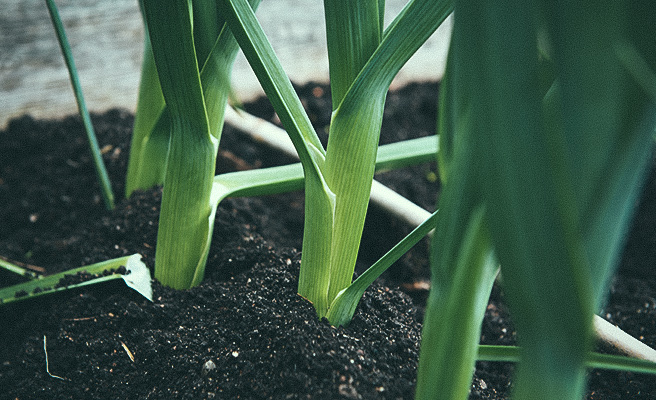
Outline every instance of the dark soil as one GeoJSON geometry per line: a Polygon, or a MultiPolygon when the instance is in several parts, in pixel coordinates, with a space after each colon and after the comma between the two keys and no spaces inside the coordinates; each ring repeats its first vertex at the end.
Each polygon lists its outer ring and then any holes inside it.
{"type": "MultiPolygon", "coordinates": [[[[302,192],[261,198],[229,199],[220,205],[204,283],[192,290],[174,291],[155,283],[153,304],[116,282],[0,308],[0,399],[69,399],[272,398],[368,398],[409,399],[413,396],[422,318],[429,277],[426,241],[419,244],[367,291],[350,326],[336,329],[317,319],[311,306],[296,294],[303,216],[302,192]],[[46,372],[46,348],[50,374],[46,372]]],[[[71,116],[61,121],[36,121],[27,116],[13,121],[0,137],[0,256],[50,273],[139,252],[149,267],[153,266],[160,193],[157,189],[135,194],[130,200],[120,200],[112,213],[104,209],[79,118],[71,116]]],[[[656,346],[656,181],[652,171],[607,307],[602,315],[651,346],[656,346]]],[[[389,95],[381,143],[433,134],[436,120],[437,84],[412,85],[389,95]]],[[[122,192],[133,116],[115,109],[93,119],[117,198],[122,192]]],[[[216,171],[220,172],[290,163],[287,159],[226,127],[216,171]]],[[[593,370],[590,374],[589,399],[656,399],[656,383],[652,376],[593,370]]],[[[439,194],[434,163],[376,175],[379,180],[431,211],[439,194]]],[[[358,267],[362,271],[411,229],[371,206],[358,267]]],[[[511,384],[512,365],[480,362],[477,367],[470,399],[507,398],[511,384]]],[[[483,326],[482,343],[513,344],[515,336],[500,288],[494,289],[483,326]]],[[[331,116],[328,88],[311,84],[298,89],[318,131],[324,135],[331,116]]],[[[273,110],[265,99],[244,106],[250,112],[275,121],[273,110]]],[[[0,271],[1,287],[19,282],[19,278],[0,271]]]]}

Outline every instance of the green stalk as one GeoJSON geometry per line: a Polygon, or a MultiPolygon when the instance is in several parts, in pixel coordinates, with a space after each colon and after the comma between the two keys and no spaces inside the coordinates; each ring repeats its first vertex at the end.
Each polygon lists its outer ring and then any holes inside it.
{"type": "MultiPolygon", "coordinates": [[[[128,193],[137,188],[146,188],[163,183],[166,170],[166,159],[169,147],[170,135],[170,117],[168,108],[161,109],[163,102],[149,42],[147,42],[142,71],[142,83],[133,138],[133,147],[128,172],[127,189],[128,193]],[[140,114],[143,105],[144,116],[140,114]]],[[[218,19],[215,2],[193,2],[194,16],[194,42],[199,43],[203,48],[197,55],[197,60],[203,60],[200,76],[211,133],[219,142],[223,126],[225,109],[230,95],[230,80],[233,64],[239,48],[231,32],[226,28],[225,21],[218,19]]],[[[260,0],[249,0],[254,10],[258,7],[260,0]]]]}
{"type": "MultiPolygon", "coordinates": [[[[448,181],[444,182],[438,205],[441,213],[431,245],[431,290],[426,308],[418,373],[416,399],[466,399],[474,370],[482,320],[498,268],[494,259],[488,224],[487,209],[481,199],[481,182],[486,179],[482,168],[480,153],[486,150],[477,143],[475,134],[472,130],[466,101],[467,97],[449,89],[441,98],[448,106],[441,105],[440,120],[450,122],[441,125],[439,134],[450,137],[446,144],[449,157],[439,157],[440,167],[448,170],[448,181]]],[[[445,79],[450,83],[448,89],[458,88],[459,68],[452,68],[454,62],[449,59],[445,79]]],[[[450,57],[460,49],[454,46],[458,38],[460,26],[454,26],[450,57]]]]}
{"type": "Polygon", "coordinates": [[[417,227],[400,242],[372,265],[350,285],[345,289],[339,292],[332,302],[326,316],[331,325],[336,326],[347,325],[352,319],[358,304],[366,289],[384,272],[395,262],[431,231],[435,227],[438,215],[436,211],[425,221],[417,227]]]}
{"type": "MultiPolygon", "coordinates": [[[[377,144],[382,106],[389,85],[400,68],[448,15],[451,6],[442,2],[410,2],[385,35],[383,40],[366,63],[335,112],[329,141],[334,141],[332,131],[350,132],[363,132],[357,135],[340,135],[342,143],[334,145],[332,160],[324,159],[324,153],[292,88],[251,9],[241,0],[221,0],[228,23],[298,151],[306,175],[306,219],[304,233],[302,269],[299,278],[299,292],[313,303],[319,315],[323,316],[335,295],[350,283],[354,265],[342,265],[340,259],[352,260],[357,253],[357,243],[347,240],[351,251],[334,251],[333,239],[343,233],[359,242],[361,228],[357,229],[365,212],[372,180],[377,144]],[[356,230],[347,229],[345,223],[333,224],[335,212],[333,185],[354,188],[358,202],[353,204],[359,215],[353,221],[356,230]],[[364,152],[363,156],[344,164],[343,171],[352,171],[349,176],[339,176],[337,167],[345,157],[340,158],[337,153],[353,144],[360,150],[351,149],[351,153],[364,152]],[[355,174],[364,176],[365,185],[361,186],[352,180],[355,174]],[[356,141],[364,141],[366,149],[356,141]],[[339,265],[337,272],[330,265],[339,265]],[[357,125],[358,115],[362,125],[357,125]]],[[[344,194],[339,220],[347,220],[349,198],[344,194]]],[[[378,9],[374,30],[379,33],[380,23],[378,9]]]]}
{"type": "Polygon", "coordinates": [[[192,287],[202,280],[207,254],[208,238],[211,234],[211,221],[212,207],[210,201],[218,141],[210,133],[193,41],[190,4],[187,0],[168,0],[164,2],[153,0],[144,0],[144,10],[161,87],[170,115],[171,142],[168,156],[157,241],[155,276],[164,285],[179,289],[192,287]]]}
{"type": "MultiPolygon", "coordinates": [[[[206,21],[207,16],[197,16],[197,22],[204,21],[201,25],[211,32],[205,32],[194,29],[200,36],[215,38],[214,46],[203,51],[208,55],[199,75],[191,24],[187,17],[188,12],[183,11],[184,27],[179,21],[173,29],[168,30],[169,19],[147,7],[152,3],[146,2],[145,14],[151,37],[157,35],[152,41],[160,81],[168,79],[161,84],[166,104],[148,138],[149,142],[141,151],[143,168],[142,177],[146,177],[153,171],[157,177],[164,172],[164,192],[156,261],[156,276],[164,284],[179,288],[194,286],[202,280],[214,222],[218,194],[212,192],[213,173],[230,89],[229,85],[232,66],[239,47],[232,34],[222,21],[218,21],[221,30],[216,34],[212,21],[206,21]],[[158,168],[150,168],[149,159],[161,160],[165,155],[167,160],[158,168]],[[181,233],[188,234],[189,240],[177,245],[175,237],[181,233]],[[174,35],[182,37],[182,46],[167,46],[166,40],[181,40],[174,35]],[[193,55],[195,59],[193,63],[187,59],[193,55]],[[168,188],[167,184],[173,184],[175,188],[168,188]]],[[[252,7],[256,8],[261,1],[251,0],[252,7]]],[[[150,180],[148,186],[159,182],[150,180]]]]}
{"type": "MultiPolygon", "coordinates": [[[[433,277],[424,322],[416,395],[416,399],[462,399],[466,398],[470,388],[476,357],[476,351],[480,336],[481,325],[498,268],[493,257],[484,218],[484,208],[481,207],[471,216],[461,239],[461,244],[446,265],[442,262],[434,259],[436,253],[446,239],[433,237],[432,262],[433,277]]],[[[445,226],[440,223],[437,232],[445,226]]]]}
{"type": "Polygon", "coordinates": [[[317,309],[326,310],[329,305],[327,295],[330,276],[329,274],[330,250],[334,210],[334,195],[326,183],[322,173],[325,152],[292,86],[253,12],[245,0],[221,0],[220,5],[227,22],[289,135],[297,151],[303,167],[305,178],[306,201],[305,205],[306,215],[313,215],[305,220],[303,245],[304,267],[299,277],[299,286],[308,289],[298,292],[311,301],[317,309]],[[324,240],[310,240],[310,238],[320,238],[324,240]]]}
{"type": "MultiPolygon", "coordinates": [[[[350,87],[335,110],[330,128],[325,170],[326,181],[336,196],[335,216],[332,235],[330,282],[328,297],[329,302],[351,283],[369,199],[386,94],[393,78],[405,63],[437,28],[449,13],[451,8],[448,2],[431,2],[413,1],[408,3],[386,32],[381,42],[364,65],[360,66],[360,58],[353,59],[351,70],[360,68],[360,72],[354,81],[341,84],[350,87]]],[[[363,14],[358,7],[353,6],[353,11],[345,17],[341,25],[328,26],[329,40],[331,30],[359,32],[364,30],[352,15],[363,14]]],[[[379,31],[378,15],[372,10],[369,21],[362,21],[362,25],[368,24],[373,38],[379,31]]],[[[339,71],[331,74],[345,81],[351,79],[352,73],[339,71]]],[[[360,43],[361,49],[369,49],[370,43],[360,43]]],[[[348,42],[340,46],[354,47],[353,43],[348,42]]],[[[350,51],[358,55],[366,50],[350,51]]],[[[341,53],[334,53],[329,57],[340,57],[341,53]]],[[[371,2],[371,7],[377,6],[376,2],[371,2]]],[[[327,21],[338,19],[327,17],[327,21]]],[[[335,42],[340,36],[335,34],[335,42]]]]}
{"type": "MultiPolygon", "coordinates": [[[[128,199],[133,191],[139,189],[145,189],[163,183],[166,167],[166,161],[170,139],[168,125],[168,117],[160,118],[165,105],[153,56],[148,29],[144,30],[144,44],[140,83],[128,165],[126,181],[125,195],[128,199]]],[[[141,9],[143,16],[143,1],[139,1],[141,9]]],[[[146,20],[144,16],[144,25],[146,20]]]]}
{"type": "MultiPolygon", "coordinates": [[[[330,305],[337,294],[351,283],[369,199],[386,92],[381,95],[375,91],[372,99],[364,102],[348,103],[355,107],[341,111],[341,105],[355,79],[380,43],[381,33],[379,19],[378,0],[361,1],[355,2],[344,0],[340,1],[324,1],[333,110],[337,110],[331,122],[325,172],[326,181],[336,196],[335,216],[333,221],[330,257],[330,279],[327,304],[330,305]]],[[[319,316],[324,316],[328,309],[317,309],[319,316]]],[[[299,294],[305,289],[299,284],[299,294]]]]}
{"type": "Polygon", "coordinates": [[[102,157],[95,133],[83,95],[72,53],[58,10],[54,0],[46,0],[46,4],[48,8],[51,18],[67,67],[78,107],[83,123],[94,162],[96,173],[99,181],[104,202],[107,209],[110,210],[114,208],[114,196],[112,191],[111,184],[102,157]]]}

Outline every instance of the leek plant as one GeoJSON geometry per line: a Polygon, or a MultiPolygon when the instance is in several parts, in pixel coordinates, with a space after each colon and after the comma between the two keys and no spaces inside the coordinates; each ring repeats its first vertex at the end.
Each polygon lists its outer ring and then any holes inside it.
{"type": "MultiPolygon", "coordinates": [[[[591,7],[560,1],[507,1],[493,5],[480,0],[456,1],[455,23],[440,107],[440,152],[435,137],[377,147],[385,98],[394,75],[454,9],[450,1],[411,0],[386,29],[384,25],[384,0],[325,0],[325,7],[333,112],[327,148],[323,147],[253,12],[260,0],[142,0],[142,11],[147,29],[142,77],[126,192],[162,183],[164,187],[154,274],[164,285],[186,289],[202,281],[217,204],[226,197],[277,193],[305,187],[306,208],[299,290],[332,325],[347,325],[364,290],[385,268],[435,227],[431,256],[432,284],[425,321],[416,398],[466,398],[476,360],[520,361],[514,393],[517,398],[576,399],[583,394],[586,367],[602,367],[655,373],[656,364],[591,353],[593,313],[601,308],[653,144],[656,115],[656,58],[649,32],[656,19],[640,1],[591,7]],[[243,51],[282,122],[300,158],[301,164],[213,176],[228,96],[230,70],[239,46],[243,51]],[[441,208],[355,281],[351,283],[375,169],[401,166],[437,156],[444,188],[439,203],[441,208]],[[481,324],[491,288],[501,270],[522,347],[478,346],[481,324]]],[[[53,282],[35,279],[22,288],[50,288],[53,282]]],[[[0,293],[0,300],[16,301],[16,286],[0,293]]],[[[25,272],[15,265],[0,265],[19,274],[25,272]]]]}
{"type": "MultiPolygon", "coordinates": [[[[214,14],[201,12],[211,3],[194,2],[198,10],[192,9],[192,3],[187,1],[169,1],[165,3],[146,0],[143,4],[143,12],[151,49],[146,45],[144,76],[149,79],[153,71],[150,61],[151,50],[158,79],[150,79],[159,85],[151,85],[141,92],[148,100],[139,103],[139,107],[148,111],[137,120],[139,130],[132,142],[140,144],[133,149],[127,191],[163,182],[164,188],[156,251],[155,277],[165,285],[180,289],[195,286],[202,280],[216,211],[216,195],[212,195],[215,164],[229,92],[229,75],[238,47],[231,34],[222,23],[200,17],[214,14]],[[208,38],[212,38],[212,48],[207,45],[208,38]],[[143,128],[148,135],[140,137],[143,128]],[[194,38],[199,38],[200,45],[196,45],[194,38]],[[160,88],[164,103],[158,95],[160,88]]],[[[260,0],[252,0],[255,8],[260,0]]]]}
{"type": "Polygon", "coordinates": [[[592,344],[593,313],[602,308],[653,147],[656,122],[656,63],[653,33],[656,17],[653,6],[643,1],[616,2],[514,1],[494,2],[456,0],[453,34],[441,102],[439,167],[445,185],[439,203],[441,215],[432,244],[432,287],[425,320],[416,396],[420,399],[466,399],[473,370],[482,319],[492,283],[500,264],[503,285],[517,329],[520,346],[513,396],[519,399],[581,399],[584,393],[587,362],[592,344]]]}
{"type": "MultiPolygon", "coordinates": [[[[328,41],[332,60],[346,57],[347,63],[331,62],[335,112],[327,152],[322,146],[289,82],[254,16],[258,0],[233,4],[218,2],[216,9],[207,1],[169,0],[165,3],[143,0],[142,9],[147,32],[141,87],[126,188],[128,196],[135,189],[163,183],[164,188],[155,263],[155,277],[164,284],[176,288],[190,288],[202,280],[218,201],[236,193],[274,193],[295,185],[297,168],[256,172],[238,183],[231,175],[214,177],[214,167],[230,88],[229,75],[240,42],[287,127],[301,160],[307,208],[299,292],[314,304],[320,317],[325,316],[332,301],[351,282],[374,172],[377,164],[378,140],[385,96],[394,75],[448,14],[448,7],[412,7],[400,21],[400,27],[388,35],[382,31],[382,2],[364,2],[358,5],[344,2],[351,16],[346,19],[327,3],[326,16],[333,36],[328,41]],[[424,27],[409,37],[403,34],[419,15],[424,27]],[[337,35],[344,30],[357,30],[357,34],[337,35]],[[386,63],[391,65],[383,70],[376,67],[386,63]],[[211,10],[209,19],[202,10],[211,10]],[[253,41],[249,34],[259,35],[253,41]]],[[[409,142],[395,148],[398,153],[384,155],[378,165],[396,166],[419,162],[437,149],[435,137],[424,141],[418,158],[417,145],[409,142]]]]}
{"type": "Polygon", "coordinates": [[[437,28],[452,10],[448,2],[411,1],[384,31],[384,1],[325,1],[325,9],[333,111],[327,148],[322,146],[251,7],[244,0],[219,0],[220,9],[295,146],[302,164],[305,178],[306,212],[298,292],[313,304],[319,317],[343,315],[342,309],[329,312],[336,299],[351,283],[373,179],[385,98],[392,80],[402,66],[437,28]]]}

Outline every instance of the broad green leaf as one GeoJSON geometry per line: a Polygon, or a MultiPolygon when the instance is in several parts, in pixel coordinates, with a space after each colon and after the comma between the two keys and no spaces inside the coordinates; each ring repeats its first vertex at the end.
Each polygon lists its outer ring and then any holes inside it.
{"type": "MultiPolygon", "coordinates": [[[[147,135],[142,124],[146,123],[147,116],[139,116],[139,108],[135,122],[130,152],[126,182],[126,196],[128,197],[136,190],[140,189],[144,190],[164,183],[171,137],[171,124],[169,111],[165,108],[159,110],[154,125],[148,128],[147,135]]],[[[157,90],[161,93],[158,82],[157,90]]],[[[147,95],[140,95],[141,100],[147,95]]]]}
{"type": "MultiPolygon", "coordinates": [[[[170,136],[168,126],[161,126],[164,121],[160,121],[160,115],[165,105],[153,56],[147,27],[144,33],[144,43],[140,82],[127,171],[125,195],[128,199],[134,190],[148,188],[163,183],[170,136]],[[156,124],[161,124],[157,129],[156,124]]],[[[143,16],[143,0],[139,0],[140,10],[145,24],[147,20],[143,16]]]]}
{"type": "Polygon", "coordinates": [[[217,38],[223,28],[224,21],[218,11],[215,0],[191,0],[192,7],[194,46],[196,50],[198,64],[203,65],[208,57],[214,46],[217,38]]]}
{"type": "MultiPolygon", "coordinates": [[[[450,211],[451,215],[441,215],[449,219],[440,219],[433,240],[431,265],[432,269],[431,290],[428,299],[423,331],[416,394],[416,399],[457,399],[466,398],[470,388],[482,323],[489,297],[498,269],[492,250],[485,218],[485,207],[479,206],[469,215],[459,215],[450,211]],[[444,231],[449,230],[445,225],[455,217],[466,218],[465,225],[457,228],[458,242],[446,240],[444,231]],[[445,258],[439,251],[452,255],[445,258]]],[[[445,208],[454,204],[449,201],[440,201],[440,206],[445,208]]],[[[456,180],[450,180],[452,197],[456,180]]]]}
{"type": "MultiPolygon", "coordinates": [[[[442,189],[438,205],[441,215],[431,243],[431,286],[424,323],[416,393],[418,399],[440,398],[449,399],[465,398],[469,389],[476,357],[474,349],[478,343],[483,315],[498,268],[494,259],[485,208],[481,198],[481,182],[485,177],[478,154],[481,150],[472,130],[467,110],[463,107],[459,109],[452,106],[443,108],[441,118],[445,118],[445,111],[451,123],[441,125],[440,137],[447,135],[451,139],[446,143],[451,153],[448,163],[449,177],[442,189]]],[[[453,90],[456,86],[458,68],[447,68],[446,81],[451,83],[448,91],[442,93],[441,100],[453,105],[461,105],[462,96],[453,90]]]]}
{"type": "Polygon", "coordinates": [[[455,17],[462,35],[454,39],[456,62],[462,78],[455,83],[470,95],[472,128],[486,152],[482,155],[490,177],[484,185],[493,241],[503,272],[504,282],[523,347],[523,361],[518,368],[517,398],[572,399],[581,397],[585,375],[583,360],[591,345],[590,324],[592,313],[590,273],[575,226],[571,208],[564,208],[557,197],[568,189],[558,183],[556,175],[562,157],[552,152],[543,128],[549,124],[543,120],[539,81],[536,20],[539,14],[535,2],[512,2],[505,5],[514,10],[511,16],[501,7],[483,2],[457,3],[455,17]]]}
{"type": "Polygon", "coordinates": [[[341,103],[349,88],[379,44],[382,34],[379,6],[380,0],[364,0],[360,1],[340,0],[324,0],[324,11],[326,23],[326,32],[329,61],[330,81],[333,110],[341,103]]]}
{"type": "Polygon", "coordinates": [[[600,307],[622,246],[625,229],[632,214],[633,204],[638,195],[649,152],[648,137],[654,132],[645,126],[653,123],[653,103],[649,111],[644,90],[626,73],[617,50],[619,43],[632,46],[628,32],[632,30],[647,32],[651,31],[651,25],[647,25],[641,16],[629,14],[625,3],[608,1],[596,6],[594,13],[573,4],[562,9],[553,3],[546,3],[551,44],[559,82],[557,93],[561,124],[551,124],[563,130],[552,134],[553,141],[563,149],[560,153],[565,160],[560,179],[569,192],[576,217],[582,231],[586,253],[591,270],[594,308],[600,307]],[[575,18],[579,13],[585,18],[575,18]]]}

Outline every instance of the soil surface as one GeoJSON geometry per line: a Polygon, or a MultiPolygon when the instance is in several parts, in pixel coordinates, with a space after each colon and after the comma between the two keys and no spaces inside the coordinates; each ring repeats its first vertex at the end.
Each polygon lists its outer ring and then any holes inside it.
{"type": "MultiPolygon", "coordinates": [[[[286,399],[409,399],[413,396],[424,302],[428,291],[428,242],[422,241],[367,291],[349,327],[335,328],[317,319],[311,305],[296,294],[303,216],[302,192],[274,196],[228,199],[220,205],[204,283],[187,291],[175,291],[154,283],[154,302],[150,302],[117,282],[0,307],[0,399],[197,399],[201,398],[286,399]]],[[[161,191],[157,189],[136,193],[128,200],[119,200],[114,211],[104,210],[79,117],[68,117],[60,121],[36,121],[27,116],[13,121],[0,135],[0,256],[51,273],[138,252],[152,269],[161,191]]],[[[654,348],[656,345],[656,175],[652,169],[606,309],[600,314],[654,348]]],[[[381,144],[435,133],[438,86],[434,84],[414,84],[388,95],[381,144]]],[[[117,197],[121,198],[133,118],[125,111],[113,110],[92,118],[117,197]]],[[[216,173],[284,164],[292,161],[225,127],[216,173]]],[[[656,399],[656,379],[647,375],[592,370],[590,376],[588,399],[656,399]]],[[[434,209],[439,190],[434,163],[378,174],[376,178],[428,210],[434,209]]],[[[368,214],[358,271],[364,269],[411,230],[372,206],[368,214]]],[[[503,399],[511,392],[511,364],[479,362],[473,384],[470,399],[503,399]]],[[[487,344],[515,344],[515,335],[500,287],[493,290],[480,341],[487,344]]],[[[330,117],[330,93],[325,86],[310,84],[298,89],[311,118],[324,140],[330,117]]],[[[277,120],[267,99],[244,105],[247,111],[273,121],[277,120]]],[[[0,287],[20,282],[21,278],[0,270],[0,287]]]]}

